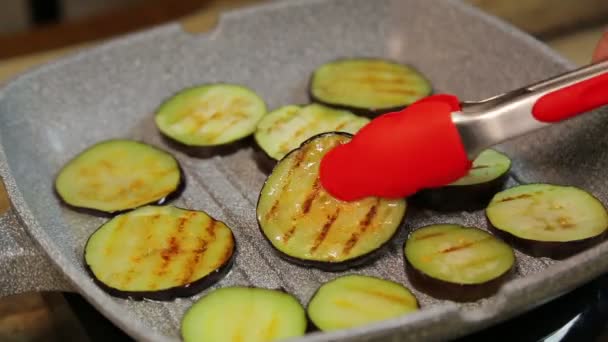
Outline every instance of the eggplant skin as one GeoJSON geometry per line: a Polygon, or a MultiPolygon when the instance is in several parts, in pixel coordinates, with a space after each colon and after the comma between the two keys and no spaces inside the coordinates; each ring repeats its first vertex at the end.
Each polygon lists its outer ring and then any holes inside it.
{"type": "MultiPolygon", "coordinates": [[[[364,116],[370,118],[374,118],[384,114],[400,111],[407,107],[407,105],[383,108],[366,108],[358,107],[336,104],[324,101],[318,98],[313,94],[312,87],[314,76],[314,70],[309,79],[307,89],[309,100],[312,102],[318,103],[333,108],[340,109],[349,111],[356,115],[364,116]]],[[[383,57],[341,57],[329,61],[323,64],[328,64],[334,62],[353,60],[381,60],[387,62],[401,65],[403,63],[383,57]]],[[[408,64],[407,66],[425,78],[430,87],[429,93],[427,96],[432,95],[434,91],[432,83],[415,67],[408,64]]]]}
{"type": "Polygon", "coordinates": [[[223,278],[230,270],[234,262],[235,256],[237,252],[236,244],[233,253],[230,259],[218,269],[212,273],[194,282],[185,285],[157,291],[124,291],[111,287],[100,281],[95,277],[90,267],[85,263],[85,268],[87,272],[92,278],[97,286],[110,295],[119,298],[137,301],[147,300],[166,301],[171,301],[176,298],[184,298],[193,296],[198,294],[223,278]]]}
{"type": "MultiPolygon", "coordinates": [[[[238,250],[235,236],[230,228],[231,235],[234,242],[232,253],[229,259],[221,266],[213,272],[200,279],[182,286],[178,286],[161,290],[149,291],[125,291],[109,286],[97,278],[89,264],[87,263],[83,252],[83,263],[85,270],[93,280],[95,284],[105,292],[114,297],[136,301],[150,300],[163,301],[171,301],[177,298],[184,298],[193,296],[201,292],[224,278],[231,269],[234,263],[238,250]]],[[[93,237],[95,232],[89,236],[85,245],[85,251],[90,239],[93,237]]],[[[175,206],[178,209],[191,210],[188,209],[175,206]]],[[[217,222],[225,223],[216,219],[217,222]]],[[[99,228],[107,223],[105,222],[99,228]]],[[[214,218],[210,216],[214,221],[214,218]]]]}
{"type": "Polygon", "coordinates": [[[137,207],[111,212],[107,212],[90,208],[87,208],[74,206],[64,201],[55,189],[53,192],[60,203],[60,205],[72,211],[87,215],[105,218],[111,218],[117,215],[123,214],[136,209],[140,207],[151,205],[164,205],[169,204],[174,201],[181,196],[186,187],[186,180],[184,176],[184,173],[180,165],[180,182],[177,187],[174,191],[163,198],[157,201],[149,203],[143,204],[137,207]]]}
{"type": "MultiPolygon", "coordinates": [[[[53,193],[59,202],[60,205],[72,211],[87,215],[105,218],[110,218],[147,205],[165,205],[172,202],[181,196],[187,185],[185,173],[179,161],[173,156],[176,162],[179,172],[179,177],[180,181],[174,191],[166,195],[165,197],[155,201],[139,205],[135,207],[109,212],[91,208],[75,206],[66,202],[57,190],[56,186],[53,186],[53,193]]],[[[170,152],[144,142],[135,140],[130,140],[135,142],[150,146],[166,153],[170,155],[170,152]]],[[[70,159],[56,174],[54,179],[57,179],[58,175],[63,171],[64,167],[72,161],[70,159]]],[[[113,140],[107,140],[103,142],[109,142],[113,140]]],[[[78,156],[77,154],[72,160],[78,156]]]]}
{"type": "Polygon", "coordinates": [[[251,145],[252,141],[252,135],[227,143],[219,145],[202,146],[188,145],[173,139],[161,132],[159,133],[163,142],[170,148],[180,152],[190,157],[201,159],[208,159],[217,156],[226,156],[234,153],[251,145]]]}
{"type": "Polygon", "coordinates": [[[422,190],[412,196],[411,201],[413,205],[441,212],[460,211],[465,211],[470,212],[485,209],[495,194],[503,189],[509,177],[509,173],[507,172],[499,177],[489,182],[469,185],[450,185],[442,187],[422,190]]]}
{"type": "MultiPolygon", "coordinates": [[[[326,262],[301,259],[290,256],[280,251],[273,246],[272,249],[278,256],[286,261],[299,266],[315,268],[327,272],[341,272],[356,269],[368,265],[373,262],[378,260],[386,251],[391,242],[399,230],[386,242],[375,250],[367,254],[355,258],[340,262],[326,262]]],[[[267,242],[272,246],[270,240],[263,234],[267,242]]]]}
{"type": "MultiPolygon", "coordinates": [[[[301,259],[288,255],[277,249],[274,246],[264,233],[260,222],[258,220],[258,227],[263,237],[272,248],[276,255],[288,262],[297,265],[305,267],[312,267],[327,272],[342,272],[348,270],[356,269],[370,264],[376,261],[385,254],[388,248],[399,233],[400,229],[397,229],[387,241],[376,249],[368,253],[345,261],[337,262],[326,262],[301,259]]],[[[407,215],[407,210],[398,226],[402,226],[407,215]]]]}
{"type": "Polygon", "coordinates": [[[429,276],[416,269],[405,257],[406,274],[412,285],[419,290],[435,298],[440,299],[449,300],[457,302],[470,302],[489,297],[497,293],[501,286],[507,281],[513,277],[516,268],[515,264],[508,270],[501,275],[487,282],[479,284],[459,284],[443,281],[429,276]]]}
{"type": "MultiPolygon", "coordinates": [[[[348,260],[337,262],[326,262],[311,260],[300,259],[286,254],[275,247],[263,231],[262,224],[256,214],[256,220],[261,234],[277,256],[290,263],[304,267],[311,267],[328,272],[340,272],[365,266],[377,260],[383,255],[399,233],[403,224],[408,216],[408,211],[406,210],[399,223],[398,227],[390,238],[376,249],[368,253],[348,260]]],[[[353,138],[352,134],[344,132],[325,132],[311,137],[306,140],[297,148],[291,151],[275,164],[276,165],[284,159],[288,158],[292,153],[296,153],[301,147],[313,140],[326,135],[342,135],[346,137],[353,138]]],[[[261,196],[260,194],[256,205],[258,209],[261,196]]],[[[268,181],[267,177],[261,189],[263,189],[268,181]]]]}
{"type": "Polygon", "coordinates": [[[546,257],[557,260],[565,259],[570,257],[594,246],[604,241],[608,235],[608,230],[596,236],[578,240],[561,242],[551,241],[540,241],[521,238],[497,228],[491,222],[486,215],[486,219],[489,229],[496,235],[513,246],[521,252],[530,256],[537,257],[546,257]]]}

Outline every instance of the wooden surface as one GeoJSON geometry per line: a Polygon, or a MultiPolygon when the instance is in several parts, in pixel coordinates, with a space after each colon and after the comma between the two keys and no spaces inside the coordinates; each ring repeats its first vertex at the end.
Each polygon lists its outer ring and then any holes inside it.
{"type": "MultiPolygon", "coordinates": [[[[61,294],[55,293],[47,294],[32,293],[0,299],[0,341],[88,341],[88,337],[74,314],[67,305],[61,294]]],[[[487,0],[470,0],[473,2],[532,32],[538,32],[543,25],[539,25],[540,21],[545,20],[544,27],[563,27],[553,14],[541,14],[540,1],[508,1],[510,3],[523,4],[519,10],[510,5],[506,5],[507,1],[487,0]]],[[[546,42],[552,47],[578,64],[588,63],[594,47],[602,31],[602,27],[595,27],[555,37],[546,42]]],[[[16,75],[30,68],[93,45],[98,42],[94,41],[55,50],[8,59],[0,60],[0,85],[16,75]]],[[[228,9],[260,2],[260,0],[208,0],[200,11],[192,15],[186,16],[182,22],[186,31],[199,32],[210,29],[215,25],[218,13],[228,9]]],[[[597,13],[608,10],[608,1],[581,0],[576,2],[576,6],[572,6],[573,0],[553,1],[555,10],[561,12],[562,17],[569,12],[567,5],[569,2],[573,17],[565,21],[595,16],[593,9],[587,8],[582,4],[595,4],[597,13]]],[[[0,185],[0,214],[8,208],[8,203],[4,189],[0,185]]]]}

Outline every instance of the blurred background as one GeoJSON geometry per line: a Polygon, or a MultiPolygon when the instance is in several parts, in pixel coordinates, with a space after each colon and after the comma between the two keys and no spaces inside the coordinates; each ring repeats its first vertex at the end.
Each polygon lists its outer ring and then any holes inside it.
{"type": "MultiPolygon", "coordinates": [[[[229,8],[259,3],[266,0],[2,0],[0,15],[0,61],[16,57],[54,50],[76,45],[94,42],[126,33],[140,30],[172,20],[187,19],[187,23],[195,30],[207,30],[213,25],[213,18],[218,12],[229,8]]],[[[518,27],[555,46],[559,49],[563,49],[574,40],[578,41],[573,48],[563,50],[565,54],[578,61],[589,53],[589,46],[599,35],[599,27],[608,23],[608,0],[528,0],[524,1],[502,0],[464,0],[506,20],[518,27]]]]}
{"type": "MultiPolygon", "coordinates": [[[[187,31],[200,32],[208,30],[214,26],[218,14],[229,9],[256,4],[271,0],[0,0],[0,85],[15,75],[37,65],[121,35],[142,30],[178,19],[187,31]]],[[[499,17],[542,40],[567,58],[580,65],[589,62],[595,45],[601,34],[608,25],[608,0],[463,0],[499,17]]],[[[119,340],[125,338],[97,313],[78,295],[58,293],[28,293],[0,299],[0,341],[70,341],[119,340]]],[[[601,283],[589,284],[582,297],[576,297],[569,302],[589,302],[580,298],[597,298],[595,288],[607,288],[606,279],[601,283]]],[[[0,214],[8,207],[5,193],[0,186],[0,214]]],[[[554,308],[544,309],[549,317],[554,308]]],[[[603,335],[602,341],[608,339],[608,335],[603,335]]],[[[538,317],[530,320],[538,323],[538,317]]]]}

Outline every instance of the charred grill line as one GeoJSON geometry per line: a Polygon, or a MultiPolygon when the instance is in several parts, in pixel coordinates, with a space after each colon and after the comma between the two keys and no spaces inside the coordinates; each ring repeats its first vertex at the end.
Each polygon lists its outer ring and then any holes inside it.
{"type": "Polygon", "coordinates": [[[365,232],[375,217],[377,213],[377,208],[379,204],[379,200],[376,200],[376,203],[369,209],[364,218],[359,224],[359,229],[352,234],[350,238],[346,243],[343,250],[343,254],[348,254],[352,250],[359,240],[359,239],[365,232]]]}
{"type": "Polygon", "coordinates": [[[338,207],[335,212],[332,215],[328,216],[327,220],[324,224],[321,232],[317,237],[313,246],[311,249],[311,253],[317,252],[316,251],[325,239],[327,236],[332,226],[337,219],[340,213],[340,209],[338,207]]]}
{"type": "Polygon", "coordinates": [[[439,253],[444,254],[450,253],[456,251],[468,248],[476,244],[479,244],[483,242],[488,241],[492,239],[492,237],[485,237],[485,238],[475,241],[468,242],[458,245],[447,248],[439,251],[439,253]]]}

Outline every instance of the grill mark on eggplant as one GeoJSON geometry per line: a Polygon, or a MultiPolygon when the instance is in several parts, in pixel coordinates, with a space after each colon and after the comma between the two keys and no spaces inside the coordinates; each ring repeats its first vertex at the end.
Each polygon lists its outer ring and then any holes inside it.
{"type": "Polygon", "coordinates": [[[162,259],[161,264],[156,273],[159,277],[167,273],[169,264],[172,258],[180,252],[180,244],[175,236],[171,236],[168,241],[169,247],[164,249],[160,251],[160,255],[162,259]]]}
{"type": "MultiPolygon", "coordinates": [[[[292,136],[291,136],[285,141],[280,145],[279,150],[285,152],[289,150],[289,143],[296,140],[301,136],[308,130],[310,129],[310,125],[306,125],[299,128],[294,132],[292,136]]],[[[312,125],[312,123],[309,124],[312,125]]]]}
{"type": "Polygon", "coordinates": [[[331,215],[327,217],[327,221],[324,224],[321,232],[317,237],[310,251],[311,253],[315,253],[327,236],[330,230],[330,229],[337,219],[340,213],[340,208],[337,208],[335,212],[331,215]]]}
{"type": "Polygon", "coordinates": [[[283,235],[282,240],[285,244],[286,244],[294,234],[295,232],[296,227],[295,224],[283,235]]]}
{"type": "Polygon", "coordinates": [[[282,126],[286,125],[296,118],[300,112],[302,110],[300,109],[296,110],[298,111],[293,112],[289,112],[289,114],[290,115],[281,117],[274,121],[270,126],[265,129],[265,133],[269,134],[271,132],[278,129],[282,126]]]}
{"type": "Polygon", "coordinates": [[[276,216],[280,200],[282,196],[291,184],[291,182],[294,173],[299,167],[304,160],[310,147],[309,148],[310,144],[304,147],[301,151],[296,152],[292,166],[288,169],[287,174],[285,177],[286,180],[279,193],[276,197],[277,198],[265,216],[265,220],[268,221],[276,216]]]}
{"type": "Polygon", "coordinates": [[[198,131],[205,125],[211,121],[212,121],[223,116],[223,113],[219,111],[215,111],[208,117],[207,117],[203,115],[197,115],[201,112],[195,112],[191,115],[187,115],[180,121],[187,120],[187,118],[191,117],[194,122],[194,124],[189,131],[190,135],[191,134],[198,131]]]}
{"type": "Polygon", "coordinates": [[[479,240],[463,243],[459,245],[453,246],[439,251],[440,254],[447,254],[456,251],[465,249],[470,247],[476,244],[479,244],[483,242],[488,241],[492,239],[492,237],[483,237],[485,238],[479,240]]]}
{"type": "Polygon", "coordinates": [[[364,217],[359,223],[357,231],[353,232],[351,236],[344,246],[343,250],[343,254],[346,255],[352,250],[359,240],[359,239],[366,231],[377,214],[379,203],[380,201],[377,199],[375,203],[370,208],[364,217]]]}
{"type": "Polygon", "coordinates": [[[205,240],[204,238],[199,238],[199,248],[192,250],[192,256],[186,263],[184,275],[182,279],[182,283],[185,284],[189,283],[196,270],[196,269],[208,247],[208,245],[213,243],[216,240],[215,227],[217,223],[214,219],[210,218],[208,223],[205,229],[209,235],[209,240],[205,240]]]}
{"type": "Polygon", "coordinates": [[[408,306],[412,304],[412,302],[406,298],[405,298],[387,293],[386,293],[372,289],[368,289],[356,288],[355,291],[374,297],[383,299],[390,302],[394,302],[399,303],[399,304],[408,306]]]}
{"type": "Polygon", "coordinates": [[[423,240],[436,237],[445,235],[447,233],[445,232],[435,232],[437,233],[432,233],[420,236],[418,236],[414,239],[417,241],[423,240]]]}
{"type": "MultiPolygon", "coordinates": [[[[120,285],[125,289],[131,282],[136,272],[137,265],[132,265],[126,273],[125,277],[122,281],[120,285]]],[[[146,239],[138,239],[138,242],[133,249],[137,254],[148,241],[150,237],[151,238],[154,233],[153,231],[150,231],[146,239]]],[[[132,257],[131,260],[135,263],[133,264],[137,264],[142,260],[142,256],[137,256],[133,259],[132,257]]],[[[128,215],[124,215],[125,221],[128,219],[128,215]]],[[[143,257],[147,256],[145,253],[143,257]]]]}
{"type": "MultiPolygon", "coordinates": [[[[178,221],[177,229],[175,234],[171,235],[168,239],[168,248],[161,249],[160,254],[162,260],[160,265],[155,273],[159,277],[165,275],[169,269],[169,265],[175,256],[182,252],[180,242],[181,234],[183,231],[186,223],[188,219],[184,217],[180,217],[178,221]]],[[[150,284],[150,288],[157,289],[156,279],[152,279],[152,283],[150,284]]]]}
{"type": "Polygon", "coordinates": [[[340,130],[347,126],[347,125],[351,123],[351,120],[347,120],[337,125],[334,129],[335,131],[339,131],[340,130]]]}
{"type": "Polygon", "coordinates": [[[304,215],[308,214],[311,208],[313,202],[317,197],[320,191],[320,185],[319,178],[317,177],[314,182],[312,186],[312,188],[302,205],[302,212],[304,215]]]}
{"type": "Polygon", "coordinates": [[[208,141],[213,143],[215,141],[219,138],[234,125],[238,123],[240,121],[246,119],[250,118],[249,117],[243,113],[239,112],[233,114],[234,117],[229,121],[225,120],[226,123],[222,127],[218,129],[217,128],[215,132],[208,134],[208,141]]]}
{"type": "Polygon", "coordinates": [[[184,275],[181,281],[182,284],[186,284],[190,283],[198,265],[200,262],[208,247],[208,244],[213,241],[208,242],[204,239],[200,238],[199,241],[199,247],[192,251],[192,258],[186,263],[184,275]]]}
{"type": "Polygon", "coordinates": [[[526,193],[516,196],[506,197],[496,202],[500,203],[514,200],[527,198],[531,198],[532,196],[531,194],[527,194],[526,193]]]}

